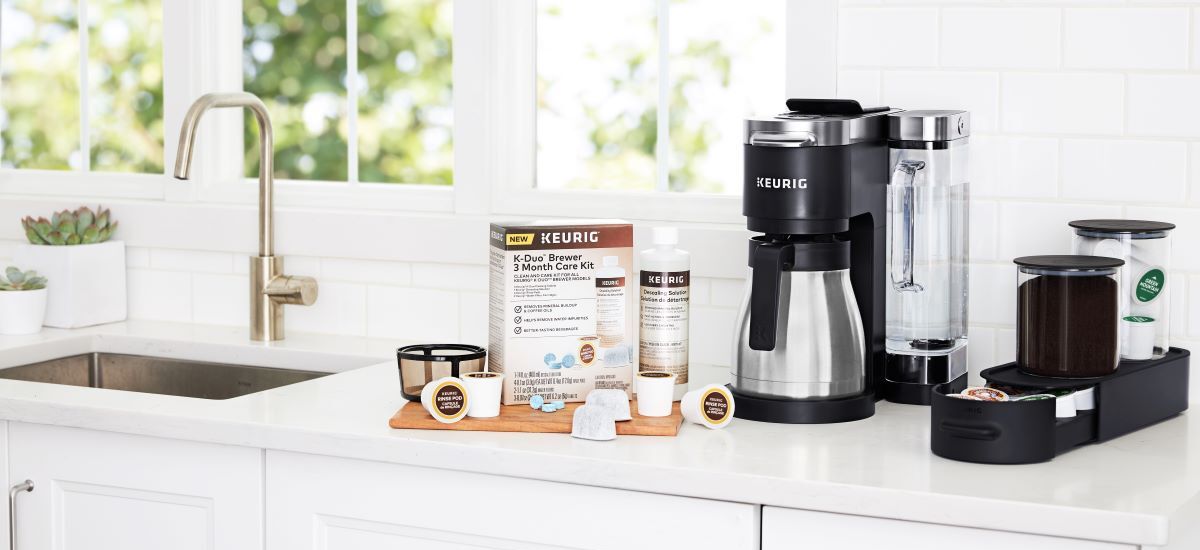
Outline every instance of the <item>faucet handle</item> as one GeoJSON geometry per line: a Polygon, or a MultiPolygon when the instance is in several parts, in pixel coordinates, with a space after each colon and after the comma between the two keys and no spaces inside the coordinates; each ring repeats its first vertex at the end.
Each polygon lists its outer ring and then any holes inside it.
{"type": "Polygon", "coordinates": [[[274,301],[286,304],[303,305],[308,306],[314,304],[318,295],[318,284],[314,278],[305,276],[292,276],[280,275],[271,279],[263,292],[274,301]]]}

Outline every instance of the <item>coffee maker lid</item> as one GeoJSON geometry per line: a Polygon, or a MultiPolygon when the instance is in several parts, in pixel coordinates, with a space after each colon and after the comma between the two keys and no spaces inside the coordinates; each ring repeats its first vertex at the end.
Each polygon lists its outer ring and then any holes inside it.
{"type": "Polygon", "coordinates": [[[911,110],[891,113],[888,116],[888,140],[895,141],[937,142],[951,141],[966,138],[970,133],[970,112],[959,110],[911,110]]]}
{"type": "Polygon", "coordinates": [[[782,147],[839,146],[867,141],[884,140],[886,129],[883,116],[896,110],[885,107],[862,108],[855,100],[841,100],[790,99],[787,104],[790,111],[772,116],[746,118],[744,125],[744,144],[753,146],[782,147]]]}

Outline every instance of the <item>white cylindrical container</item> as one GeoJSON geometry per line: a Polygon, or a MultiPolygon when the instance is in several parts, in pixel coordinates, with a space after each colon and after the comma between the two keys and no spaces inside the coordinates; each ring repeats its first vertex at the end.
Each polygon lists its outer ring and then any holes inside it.
{"type": "Polygon", "coordinates": [[[671,373],[653,371],[651,372],[639,372],[636,377],[637,409],[639,415],[650,417],[663,417],[668,416],[672,413],[675,375],[671,373]]]}
{"type": "Polygon", "coordinates": [[[700,389],[685,393],[681,401],[681,411],[684,419],[711,429],[717,429],[725,427],[732,419],[734,415],[734,400],[732,394],[725,386],[714,384],[709,384],[700,389]]]}
{"type": "Polygon", "coordinates": [[[470,405],[469,393],[460,379],[453,377],[445,377],[433,381],[425,385],[421,393],[421,404],[430,414],[436,420],[443,423],[455,423],[465,417],[470,405]]]}
{"type": "Polygon", "coordinates": [[[494,372],[469,372],[462,374],[462,382],[465,387],[470,398],[467,415],[474,418],[490,418],[499,416],[502,388],[503,374],[494,372]]]}
{"type": "Polygon", "coordinates": [[[678,231],[672,227],[655,227],[652,231],[653,248],[640,252],[640,284],[639,371],[658,371],[676,374],[673,398],[678,401],[688,390],[689,345],[690,259],[689,253],[678,248],[678,231]]]}
{"type": "Polygon", "coordinates": [[[0,291],[0,334],[14,335],[38,333],[42,328],[47,306],[47,288],[32,290],[22,290],[0,291]]]}
{"type": "Polygon", "coordinates": [[[612,347],[622,343],[625,339],[626,323],[626,270],[619,266],[619,258],[615,256],[603,256],[601,267],[595,271],[596,303],[596,331],[601,347],[612,347]]]}

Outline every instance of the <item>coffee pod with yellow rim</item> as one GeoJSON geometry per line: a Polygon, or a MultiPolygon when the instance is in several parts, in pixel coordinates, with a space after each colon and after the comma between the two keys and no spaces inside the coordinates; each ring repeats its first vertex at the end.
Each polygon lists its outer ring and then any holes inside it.
{"type": "Polygon", "coordinates": [[[461,381],[471,399],[467,411],[467,415],[473,418],[490,418],[499,416],[500,408],[503,374],[495,372],[463,372],[461,381]]]}
{"type": "Polygon", "coordinates": [[[1001,390],[995,388],[981,387],[969,387],[961,391],[960,395],[974,397],[983,401],[1008,401],[1009,397],[1007,393],[1001,390]]]}
{"type": "Polygon", "coordinates": [[[459,378],[451,377],[444,377],[426,384],[421,393],[421,404],[430,414],[436,420],[443,423],[453,423],[457,422],[466,416],[470,405],[470,397],[467,389],[459,378]]]}
{"type": "Polygon", "coordinates": [[[676,375],[672,373],[653,371],[642,371],[637,374],[635,387],[637,394],[637,411],[639,415],[650,417],[665,417],[671,415],[673,407],[673,394],[676,375]]]}
{"type": "Polygon", "coordinates": [[[709,384],[700,389],[687,392],[681,399],[681,409],[683,417],[690,422],[704,426],[711,429],[718,429],[723,428],[731,422],[734,414],[734,400],[730,391],[724,386],[713,384],[709,384]]]}

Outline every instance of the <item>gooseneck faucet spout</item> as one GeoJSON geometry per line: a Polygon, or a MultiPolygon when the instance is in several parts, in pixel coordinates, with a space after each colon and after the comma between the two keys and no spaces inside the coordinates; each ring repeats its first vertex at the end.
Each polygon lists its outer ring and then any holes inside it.
{"type": "Polygon", "coordinates": [[[250,258],[251,299],[250,310],[250,334],[253,341],[270,341],[283,339],[283,304],[312,305],[317,299],[317,282],[314,278],[283,275],[283,258],[274,255],[273,198],[273,131],[268,111],[261,99],[250,93],[238,92],[233,93],[212,93],[203,95],[192,104],[185,116],[179,138],[174,177],[181,180],[189,180],[195,137],[199,122],[204,113],[213,108],[246,108],[254,114],[259,131],[258,255],[250,258]]]}
{"type": "Polygon", "coordinates": [[[256,119],[259,133],[259,207],[258,211],[259,233],[259,256],[273,256],[274,231],[273,224],[273,129],[266,106],[257,96],[244,92],[234,93],[211,93],[203,95],[194,102],[186,113],[181,130],[178,145],[174,177],[181,180],[189,179],[191,169],[194,140],[201,117],[207,111],[214,108],[245,108],[250,110],[256,119]]]}

